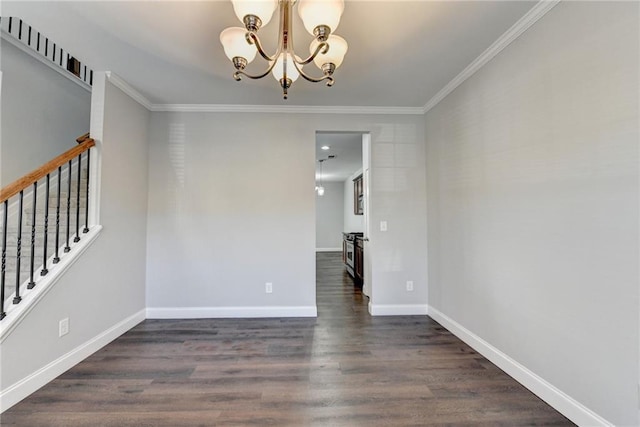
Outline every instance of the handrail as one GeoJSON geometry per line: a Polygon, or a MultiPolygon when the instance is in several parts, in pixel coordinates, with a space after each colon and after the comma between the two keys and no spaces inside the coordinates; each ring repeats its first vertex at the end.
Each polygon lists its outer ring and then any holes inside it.
{"type": "Polygon", "coordinates": [[[90,133],[88,132],[82,135],[77,138],[76,137],[76,142],[80,144],[81,143],[88,139],[90,139],[90,133]]]}
{"type": "Polygon", "coordinates": [[[55,170],[78,156],[82,153],[95,146],[95,140],[87,136],[79,144],[58,156],[0,190],[0,203],[2,203],[34,183],[43,178],[55,170]]]}

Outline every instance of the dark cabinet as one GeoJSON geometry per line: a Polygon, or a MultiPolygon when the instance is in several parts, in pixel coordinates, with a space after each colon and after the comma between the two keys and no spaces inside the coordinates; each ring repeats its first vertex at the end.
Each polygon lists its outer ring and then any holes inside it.
{"type": "Polygon", "coordinates": [[[363,272],[364,268],[363,264],[364,264],[363,250],[364,251],[362,238],[357,237],[355,241],[355,246],[354,250],[355,254],[354,270],[355,276],[354,278],[361,283],[362,283],[364,275],[363,272]]]}
{"type": "Polygon", "coordinates": [[[354,215],[363,215],[364,209],[364,195],[363,180],[363,176],[361,175],[353,180],[354,186],[354,215]]]}

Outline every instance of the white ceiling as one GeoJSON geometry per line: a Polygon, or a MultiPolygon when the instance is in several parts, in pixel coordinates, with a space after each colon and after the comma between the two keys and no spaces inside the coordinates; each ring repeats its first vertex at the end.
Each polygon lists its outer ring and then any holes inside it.
{"type": "Polygon", "coordinates": [[[316,135],[316,180],[320,179],[320,167],[317,161],[321,159],[327,159],[323,162],[322,171],[322,181],[344,181],[357,171],[362,169],[362,134],[358,133],[344,133],[318,132],[316,135]],[[330,146],[329,150],[322,150],[321,146],[330,146]],[[330,154],[336,157],[329,160],[330,154]]]}
{"type": "MultiPolygon", "coordinates": [[[[299,80],[291,87],[289,100],[283,101],[278,83],[270,75],[259,81],[245,79],[239,83],[232,79],[233,66],[225,55],[219,41],[219,33],[226,27],[239,25],[230,1],[82,1],[70,2],[48,1],[10,1],[2,0],[2,16],[18,16],[95,69],[113,71],[155,104],[209,104],[421,107],[535,5],[535,1],[520,0],[512,1],[348,1],[337,33],[348,41],[349,48],[343,64],[335,73],[336,83],[332,88],[299,80]]],[[[294,12],[294,38],[301,56],[305,55],[311,38],[294,12]]],[[[260,31],[267,51],[273,51],[278,19],[274,19],[260,31]]],[[[258,71],[263,65],[258,56],[249,70],[258,71]]]]}

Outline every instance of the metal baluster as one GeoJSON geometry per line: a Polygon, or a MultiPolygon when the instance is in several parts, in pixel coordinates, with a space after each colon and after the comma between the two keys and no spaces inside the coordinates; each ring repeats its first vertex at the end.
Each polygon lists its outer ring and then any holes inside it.
{"type": "Polygon", "coordinates": [[[89,171],[90,165],[90,151],[92,150],[87,150],[87,154],[86,158],[87,162],[86,187],[85,214],[85,226],[83,230],[83,233],[88,233],[89,231],[88,223],[89,215],[89,185],[90,169],[89,171]]]}
{"type": "Polygon", "coordinates": [[[70,251],[69,241],[70,233],[70,213],[71,191],[71,179],[72,173],[71,169],[72,165],[71,159],[68,164],[68,172],[67,201],[66,220],[67,218],[66,231],[66,245],[64,248],[64,252],[66,253],[70,251]]]}
{"type": "Polygon", "coordinates": [[[54,255],[53,264],[57,264],[60,260],[59,255],[59,238],[60,218],[61,196],[61,177],[62,171],[61,166],[58,167],[57,182],[57,194],[56,217],[56,224],[55,247],[55,253],[54,255]]]}
{"type": "Polygon", "coordinates": [[[35,285],[34,277],[35,257],[35,235],[36,227],[37,187],[37,180],[33,185],[32,210],[31,223],[31,240],[30,263],[30,280],[27,286],[27,289],[32,289],[35,285]]]}
{"type": "Polygon", "coordinates": [[[49,208],[50,186],[50,174],[46,174],[46,190],[45,205],[44,228],[44,236],[43,259],[43,267],[40,273],[41,276],[45,276],[48,272],[47,265],[47,257],[48,235],[48,226],[49,208]]]}
{"type": "Polygon", "coordinates": [[[5,284],[6,262],[7,231],[8,209],[8,202],[6,199],[3,204],[4,205],[3,214],[3,220],[2,249],[1,258],[0,281],[0,320],[2,320],[6,315],[4,308],[5,292],[5,284]]]}
{"type": "Polygon", "coordinates": [[[81,190],[80,186],[81,182],[81,163],[82,153],[78,157],[77,174],[76,208],[76,220],[75,224],[76,228],[76,232],[75,236],[73,240],[76,243],[80,241],[80,234],[79,230],[80,224],[80,196],[81,190]]]}
{"type": "Polygon", "coordinates": [[[20,277],[21,255],[21,243],[22,227],[23,205],[23,197],[24,199],[23,191],[20,191],[19,196],[18,226],[17,237],[17,244],[16,267],[16,275],[15,296],[13,300],[13,304],[19,304],[22,298],[19,293],[20,289],[20,277]]]}

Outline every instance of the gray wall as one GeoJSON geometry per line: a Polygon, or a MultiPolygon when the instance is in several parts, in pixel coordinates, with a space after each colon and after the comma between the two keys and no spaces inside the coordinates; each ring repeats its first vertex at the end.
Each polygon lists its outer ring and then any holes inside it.
{"type": "Polygon", "coordinates": [[[329,249],[342,250],[344,210],[344,186],[343,182],[322,182],[325,192],[323,196],[316,195],[316,249],[329,249]]]}
{"type": "Polygon", "coordinates": [[[4,389],[80,346],[130,316],[145,309],[144,285],[145,281],[147,184],[147,127],[150,113],[118,89],[107,82],[104,116],[104,138],[96,142],[102,151],[101,235],[97,239],[24,319],[2,344],[2,366],[0,370],[0,383],[4,389]],[[70,318],[70,334],[58,339],[58,321],[65,317],[70,318]]]}
{"type": "Polygon", "coordinates": [[[3,39],[0,43],[0,65],[2,69],[2,110],[0,160],[0,187],[5,186],[75,145],[75,138],[89,131],[91,97],[91,93],[53,70],[3,39]]]}
{"type": "Polygon", "coordinates": [[[638,231],[638,110],[638,2],[562,2],[516,41],[426,115],[429,253],[429,304],[615,425],[638,425],[638,231]]]}
{"type": "Polygon", "coordinates": [[[385,116],[288,114],[286,127],[281,125],[281,116],[274,114],[172,113],[154,112],[151,119],[147,280],[147,304],[150,309],[202,307],[315,307],[315,131],[371,131],[373,147],[372,221],[388,220],[389,232],[373,232],[370,244],[373,258],[374,304],[426,304],[426,200],[424,152],[424,125],[422,116],[385,116]],[[414,280],[416,289],[412,294],[404,290],[406,280],[414,280]],[[265,294],[265,282],[273,282],[273,294],[265,294]]]}

